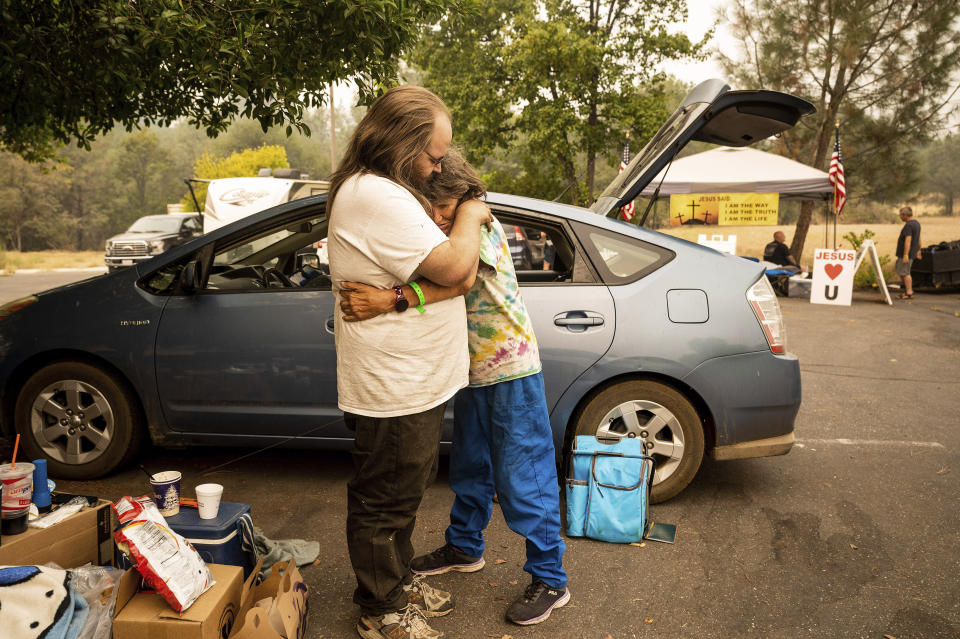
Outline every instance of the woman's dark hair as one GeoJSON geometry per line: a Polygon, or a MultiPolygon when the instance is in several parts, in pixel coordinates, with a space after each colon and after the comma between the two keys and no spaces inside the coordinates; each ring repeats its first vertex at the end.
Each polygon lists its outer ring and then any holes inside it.
{"type": "Polygon", "coordinates": [[[414,162],[430,145],[437,117],[442,114],[449,119],[451,114],[440,98],[425,88],[410,84],[393,88],[375,100],[357,126],[338,168],[331,177],[327,211],[344,181],[356,174],[371,173],[391,179],[407,189],[429,210],[429,203],[417,187],[414,162]]]}
{"type": "Polygon", "coordinates": [[[426,195],[429,200],[434,202],[443,200],[456,199],[459,203],[471,199],[479,199],[486,196],[486,188],[471,165],[467,162],[462,153],[456,147],[450,147],[443,160],[440,173],[433,176],[430,181],[426,195]]]}

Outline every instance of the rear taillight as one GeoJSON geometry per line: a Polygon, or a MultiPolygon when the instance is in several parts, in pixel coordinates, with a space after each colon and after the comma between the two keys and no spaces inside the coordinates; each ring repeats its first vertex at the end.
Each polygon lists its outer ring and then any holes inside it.
{"type": "Polygon", "coordinates": [[[0,320],[4,319],[16,312],[38,301],[37,296],[28,296],[30,297],[21,298],[8,303],[0,307],[0,320]]]}
{"type": "Polygon", "coordinates": [[[747,291],[746,296],[763,330],[771,351],[776,354],[784,354],[786,350],[785,328],[783,322],[781,309],[773,289],[767,278],[763,276],[747,291]]]}

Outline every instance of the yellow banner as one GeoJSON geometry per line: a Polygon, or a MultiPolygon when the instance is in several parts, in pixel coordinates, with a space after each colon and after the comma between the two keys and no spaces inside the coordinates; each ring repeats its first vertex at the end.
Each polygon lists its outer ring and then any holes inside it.
{"type": "Polygon", "coordinates": [[[670,196],[670,226],[689,225],[777,225],[778,219],[779,193],[716,193],[714,194],[676,194],[670,196]]]}

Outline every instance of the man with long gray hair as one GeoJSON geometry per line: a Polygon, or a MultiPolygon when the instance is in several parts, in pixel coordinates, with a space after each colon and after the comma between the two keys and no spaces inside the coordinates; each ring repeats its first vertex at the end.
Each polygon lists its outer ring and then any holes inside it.
{"type": "Polygon", "coordinates": [[[454,608],[450,594],[431,587],[410,572],[413,549],[411,539],[417,511],[435,464],[446,402],[468,382],[468,354],[464,299],[460,296],[410,311],[401,287],[421,276],[443,286],[456,286],[475,277],[479,257],[480,225],[492,218],[486,205],[478,201],[461,211],[448,238],[428,216],[429,204],[422,192],[432,174],[440,172],[453,135],[449,111],[437,96],[418,86],[395,87],[376,100],[356,128],[340,166],[332,177],[328,203],[329,218],[328,247],[336,303],[335,328],[339,406],[349,427],[355,430],[354,473],[348,484],[347,534],[350,557],[358,581],[353,600],[362,608],[357,633],[368,639],[434,639],[441,636],[423,618],[447,614],[454,608]],[[344,322],[340,303],[340,284],[346,280],[396,290],[396,311],[364,322],[344,322]]]}

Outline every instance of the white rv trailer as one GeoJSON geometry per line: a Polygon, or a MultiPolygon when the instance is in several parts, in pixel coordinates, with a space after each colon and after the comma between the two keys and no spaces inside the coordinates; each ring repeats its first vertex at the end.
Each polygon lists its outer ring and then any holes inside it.
{"type": "Polygon", "coordinates": [[[329,188],[329,182],[324,180],[311,180],[301,176],[299,171],[287,169],[276,169],[271,174],[269,169],[261,169],[259,177],[244,177],[222,178],[209,180],[195,178],[186,180],[198,209],[200,208],[193,191],[192,182],[207,182],[207,191],[203,214],[203,232],[207,233],[237,220],[279,204],[326,192],[329,188]]]}

